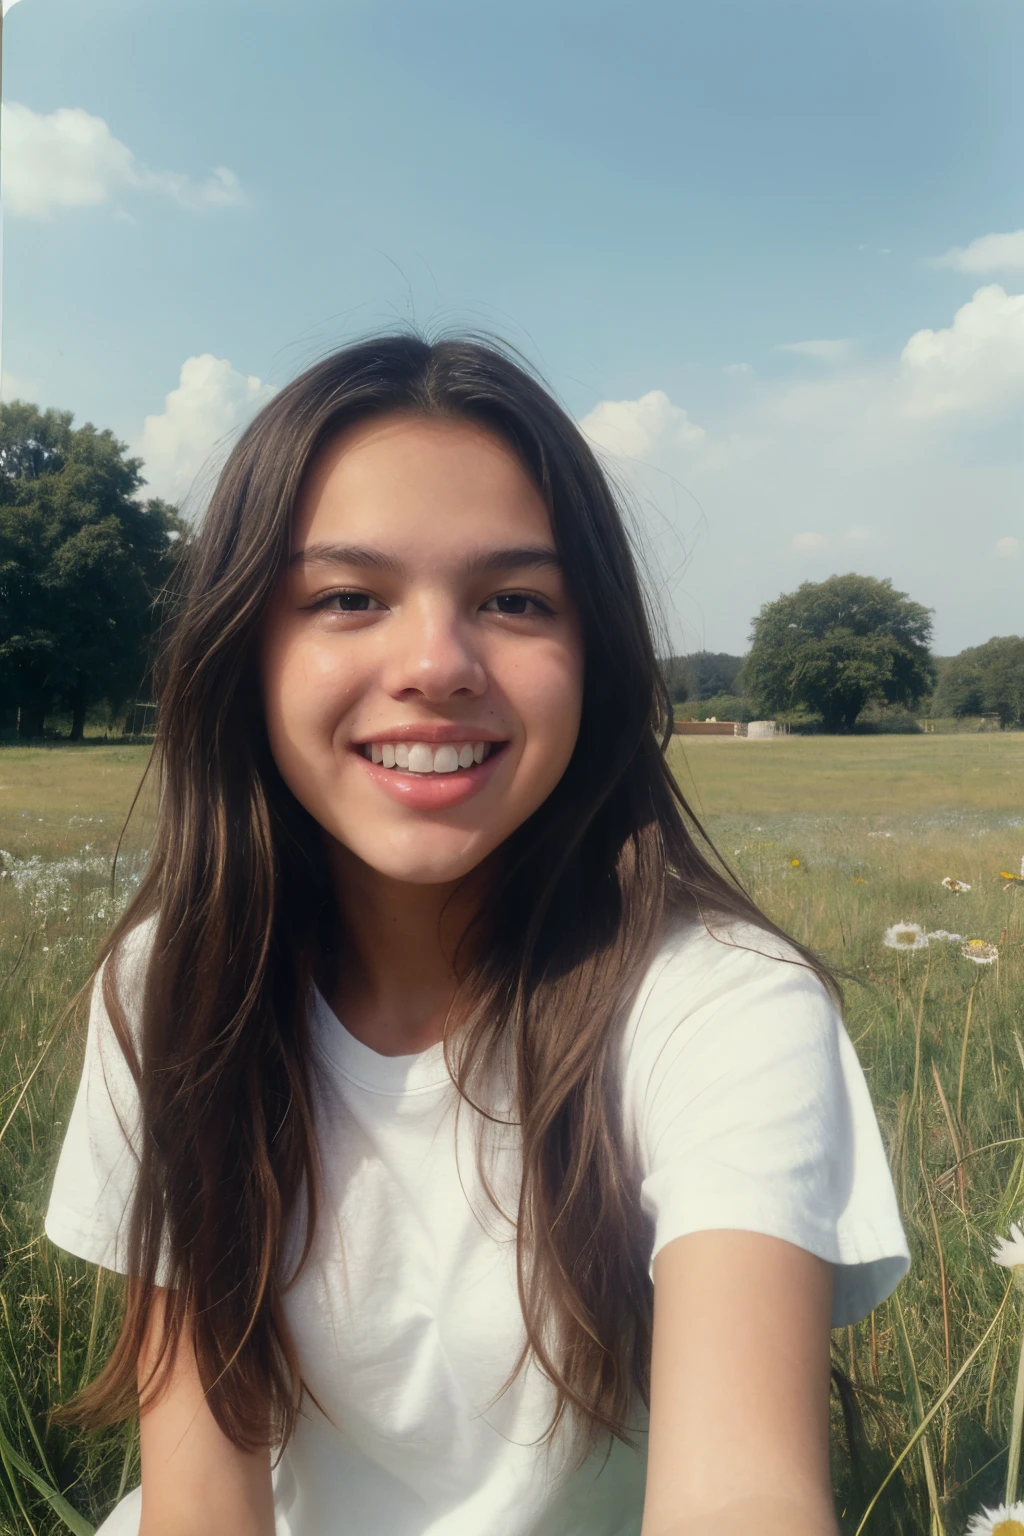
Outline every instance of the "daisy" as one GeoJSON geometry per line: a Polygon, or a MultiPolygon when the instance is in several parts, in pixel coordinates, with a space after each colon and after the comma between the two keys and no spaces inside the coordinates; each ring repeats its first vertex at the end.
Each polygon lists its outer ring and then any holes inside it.
{"type": "Polygon", "coordinates": [[[1005,871],[1000,871],[1000,878],[1010,884],[1024,884],[1024,874],[1019,875],[1005,871]]]}
{"type": "Polygon", "coordinates": [[[1016,1271],[1020,1269],[1024,1272],[1024,1232],[1016,1222],[1010,1225],[1010,1238],[997,1237],[995,1246],[991,1252],[992,1261],[1002,1267],[1016,1271]]]}
{"type": "Polygon", "coordinates": [[[961,881],[951,876],[946,876],[941,882],[942,886],[956,893],[968,892],[971,888],[970,884],[961,881]]]}
{"type": "Polygon", "coordinates": [[[998,959],[998,947],[978,939],[973,939],[964,944],[961,951],[962,955],[978,964],[987,965],[995,963],[998,959]]]}
{"type": "Polygon", "coordinates": [[[1024,1536],[1024,1502],[1015,1502],[1009,1505],[1001,1504],[994,1509],[983,1508],[982,1514],[973,1516],[967,1528],[966,1536],[1024,1536]]]}
{"type": "Polygon", "coordinates": [[[907,949],[916,950],[928,947],[928,936],[919,924],[901,922],[893,925],[886,930],[882,942],[888,947],[896,949],[907,949]]]}

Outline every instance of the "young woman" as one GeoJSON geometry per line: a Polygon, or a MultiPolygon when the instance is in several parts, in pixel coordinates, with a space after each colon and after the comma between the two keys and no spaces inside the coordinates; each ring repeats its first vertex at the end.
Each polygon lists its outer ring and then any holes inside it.
{"type": "Polygon", "coordinates": [[[142,1482],[101,1527],[111,1536],[731,1536],[833,1536],[828,1423],[829,1327],[859,1320],[892,1290],[910,1262],[878,1126],[826,973],[770,923],[716,863],[665,762],[671,715],[627,538],[608,483],[580,431],[529,373],[490,345],[390,336],[349,347],[311,369],[269,403],[235,448],[188,554],[186,591],[164,659],[158,751],[160,816],[145,883],[99,956],[82,1081],[46,1216],[55,1243],[128,1276],[124,1325],[110,1362],[78,1405],[94,1423],[141,1408],[142,1482]]]}

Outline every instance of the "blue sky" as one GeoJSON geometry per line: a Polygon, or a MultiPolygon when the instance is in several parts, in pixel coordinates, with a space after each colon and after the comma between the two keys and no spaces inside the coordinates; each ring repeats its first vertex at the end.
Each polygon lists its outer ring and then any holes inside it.
{"type": "Polygon", "coordinates": [[[4,398],[20,392],[109,426],[146,457],[152,487],[198,508],[222,443],[267,393],[336,343],[397,321],[492,329],[521,347],[599,444],[628,495],[674,646],[742,650],[757,606],[801,582],[850,568],[888,577],[933,608],[940,653],[1024,628],[1021,412],[1024,405],[1024,207],[1020,170],[1024,15],[1017,0],[715,0],[716,4],[522,0],[518,4],[228,0],[20,0],[4,22],[4,398]]]}

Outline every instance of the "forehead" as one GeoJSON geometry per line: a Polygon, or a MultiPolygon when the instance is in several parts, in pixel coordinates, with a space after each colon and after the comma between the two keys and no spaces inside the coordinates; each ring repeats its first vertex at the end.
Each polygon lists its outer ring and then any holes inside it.
{"type": "Polygon", "coordinates": [[[553,543],[549,516],[543,499],[518,457],[498,436],[472,423],[396,413],[358,424],[327,444],[313,461],[296,505],[292,550],[329,535],[380,539],[413,537],[416,543],[471,537],[476,544],[489,535],[505,538],[510,532],[553,543]]]}

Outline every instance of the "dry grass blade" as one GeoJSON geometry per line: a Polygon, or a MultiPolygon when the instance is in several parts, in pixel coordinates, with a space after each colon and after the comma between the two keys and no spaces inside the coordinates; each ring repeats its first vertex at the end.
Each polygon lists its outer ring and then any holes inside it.
{"type": "Polygon", "coordinates": [[[939,1269],[939,1278],[943,1320],[945,1367],[946,1379],[948,1383],[951,1365],[951,1345],[947,1279],[943,1246],[930,1185],[930,1181],[924,1158],[924,1144],[922,1106],[919,1101],[918,1108],[919,1136],[919,1158],[922,1183],[927,1202],[932,1226],[939,1269]]]}
{"type": "Polygon", "coordinates": [[[922,982],[915,1022],[914,1055],[913,1077],[911,1091],[911,1106],[916,1102],[919,1088],[921,1045],[921,1039],[925,998],[928,986],[930,972],[931,958],[929,953],[922,982]]]}
{"type": "Polygon", "coordinates": [[[956,1117],[960,1122],[962,1111],[962,1098],[968,1042],[970,1030],[976,984],[971,987],[967,1003],[964,1030],[963,1034],[959,1067],[956,1107],[956,1117]]]}
{"type": "Polygon", "coordinates": [[[956,1163],[956,1175],[958,1190],[958,1201],[962,1213],[966,1215],[965,1188],[961,1142],[945,1095],[937,1063],[933,1060],[932,1065],[933,1078],[946,1122],[956,1163]]]}
{"type": "MultiPolygon", "coordinates": [[[[920,1446],[931,1512],[932,1529],[936,1536],[945,1536],[942,1520],[937,1481],[929,1442],[926,1434],[921,1435],[920,1446]]],[[[892,1299],[898,1319],[911,1377],[915,1407],[920,1424],[925,1422],[925,1413],[916,1361],[899,1296],[895,1292],[892,1299]]]]}

